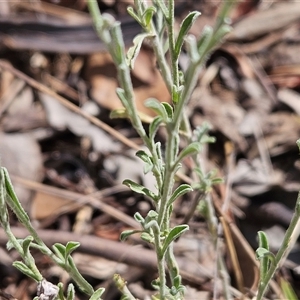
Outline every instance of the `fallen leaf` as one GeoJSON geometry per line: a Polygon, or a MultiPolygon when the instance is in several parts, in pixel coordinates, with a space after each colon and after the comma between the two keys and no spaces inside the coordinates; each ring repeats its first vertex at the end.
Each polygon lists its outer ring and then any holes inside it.
{"type": "MultiPolygon", "coordinates": [[[[1,165],[7,168],[9,173],[23,178],[32,180],[37,181],[42,181],[44,175],[43,164],[43,160],[39,144],[36,141],[31,134],[21,133],[8,134],[4,133],[0,133],[0,142],[1,140],[0,149],[1,165]]],[[[24,208],[28,210],[30,208],[31,198],[31,191],[26,189],[21,185],[13,182],[15,191],[24,208]]]]}
{"type": "Polygon", "coordinates": [[[42,102],[45,107],[47,113],[47,117],[49,122],[51,126],[58,130],[64,130],[68,128],[72,133],[80,137],[89,136],[91,139],[95,150],[101,152],[108,152],[117,151],[121,149],[121,145],[117,142],[113,141],[111,137],[98,127],[92,124],[85,118],[71,111],[66,108],[52,97],[46,94],[40,93],[40,97],[42,102]]]}

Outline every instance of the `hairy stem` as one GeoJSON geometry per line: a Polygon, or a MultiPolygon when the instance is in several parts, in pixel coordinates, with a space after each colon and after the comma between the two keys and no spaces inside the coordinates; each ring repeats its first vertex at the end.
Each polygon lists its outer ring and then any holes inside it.
{"type": "Polygon", "coordinates": [[[265,277],[266,278],[261,279],[258,289],[258,294],[257,292],[256,300],[261,300],[266,292],[270,281],[274,275],[277,269],[280,267],[294,245],[299,235],[300,231],[300,192],[297,198],[296,206],[295,207],[295,211],[290,224],[287,230],[283,241],[280,248],[277,253],[275,257],[275,261],[271,264],[269,269],[265,277]]]}

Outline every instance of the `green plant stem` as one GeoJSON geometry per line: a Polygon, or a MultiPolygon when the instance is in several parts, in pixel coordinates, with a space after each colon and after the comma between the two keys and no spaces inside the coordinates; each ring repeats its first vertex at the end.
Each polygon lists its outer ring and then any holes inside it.
{"type": "MultiPolygon", "coordinates": [[[[165,53],[163,47],[164,43],[163,39],[164,38],[160,39],[159,34],[154,24],[153,20],[151,20],[150,25],[150,30],[147,30],[148,33],[154,33],[154,35],[152,39],[152,44],[156,59],[157,59],[157,63],[159,67],[162,76],[169,92],[171,96],[172,95],[173,83],[171,74],[170,69],[166,60],[165,53]]],[[[169,0],[172,1],[174,0],[169,0]]]]}
{"type": "Polygon", "coordinates": [[[188,76],[186,80],[186,84],[180,99],[179,103],[175,107],[173,123],[167,125],[168,136],[166,146],[166,152],[165,157],[166,159],[165,164],[164,185],[162,195],[158,220],[159,225],[162,226],[166,212],[168,204],[168,199],[171,194],[173,186],[174,170],[175,165],[174,164],[174,148],[176,147],[175,142],[176,138],[177,138],[180,126],[183,116],[182,112],[184,107],[192,93],[195,86],[197,82],[200,68],[197,64],[192,64],[188,72],[188,76]]]}
{"type": "Polygon", "coordinates": [[[168,8],[163,0],[155,0],[153,1],[160,9],[164,17],[166,26],[168,33],[168,40],[171,68],[167,62],[164,49],[165,41],[162,29],[166,27],[157,28],[154,24],[153,19],[145,21],[144,17],[147,12],[147,2],[143,0],[135,0],[136,11],[130,10],[131,14],[142,26],[152,42],[152,46],[157,60],[157,63],[165,83],[171,96],[174,107],[174,113],[172,121],[166,121],[167,136],[164,159],[163,168],[160,165],[160,158],[157,152],[155,142],[149,139],[145,132],[136,108],[129,67],[126,62],[125,52],[125,48],[119,24],[115,21],[109,22],[102,16],[95,1],[89,0],[88,2],[89,8],[93,17],[96,29],[99,36],[105,43],[117,67],[119,83],[122,89],[122,94],[118,93],[121,100],[126,109],[133,126],[148,148],[152,156],[153,168],[152,172],[156,178],[160,199],[157,204],[156,210],[157,214],[157,219],[150,222],[153,230],[154,241],[157,258],[160,283],[160,298],[164,300],[167,294],[166,287],[166,276],[165,263],[167,263],[172,283],[174,278],[178,275],[178,269],[173,252],[172,243],[164,254],[162,252],[164,240],[170,230],[170,205],[169,200],[172,194],[174,186],[174,178],[178,166],[179,160],[175,160],[178,156],[179,148],[178,144],[180,127],[186,120],[184,120],[184,108],[188,101],[196,85],[201,67],[207,58],[207,54],[216,43],[222,32],[215,36],[209,34],[200,52],[195,43],[194,53],[201,52],[192,57],[190,65],[185,75],[183,88],[180,85],[179,79],[178,56],[175,49],[174,14],[175,0],[168,0],[168,8]]]}
{"type": "MultiPolygon", "coordinates": [[[[223,290],[224,298],[227,300],[231,300],[233,299],[231,295],[230,288],[230,277],[227,271],[225,262],[224,261],[222,254],[220,252],[220,244],[223,242],[219,236],[221,235],[222,230],[222,226],[219,222],[218,227],[219,235],[216,240],[216,247],[217,261],[216,265],[217,269],[217,273],[218,273],[221,280],[223,286],[223,290]]],[[[216,297],[218,293],[214,292],[214,297],[216,297]]],[[[216,299],[218,298],[213,298],[216,299]]]]}
{"type": "Polygon", "coordinates": [[[174,285],[174,278],[179,275],[179,270],[178,265],[176,259],[174,255],[173,246],[173,244],[171,244],[166,253],[166,260],[168,268],[170,275],[171,284],[174,285]]]}
{"type": "Polygon", "coordinates": [[[114,281],[117,287],[122,294],[122,299],[131,300],[136,300],[136,299],[131,293],[127,287],[126,282],[119,274],[115,274],[113,278],[114,281]]]}
{"type": "Polygon", "coordinates": [[[160,299],[165,299],[166,293],[166,277],[165,262],[164,255],[161,254],[161,243],[160,239],[159,228],[158,229],[154,236],[155,242],[155,247],[157,259],[158,267],[159,281],[159,291],[160,299]]]}
{"type": "Polygon", "coordinates": [[[124,90],[126,99],[129,103],[125,108],[127,109],[133,126],[142,139],[146,146],[152,150],[151,152],[155,152],[147,136],[138,113],[135,102],[135,98],[132,84],[129,66],[126,63],[125,52],[125,47],[119,22],[115,22],[112,28],[111,33],[111,38],[107,38],[104,28],[104,21],[96,1],[89,0],[88,3],[89,10],[91,13],[96,30],[99,37],[105,44],[114,61],[115,65],[118,66],[117,69],[118,77],[121,88],[124,90]],[[117,41],[119,49],[120,58],[118,58],[112,54],[116,51],[112,46],[111,40],[117,41]]]}
{"type": "MultiPolygon", "coordinates": [[[[175,43],[174,22],[174,0],[169,0],[168,2],[169,6],[168,7],[169,13],[169,17],[167,21],[168,34],[171,65],[171,70],[173,82],[173,86],[175,86],[178,90],[179,86],[179,78],[178,61],[178,57],[176,57],[175,50],[175,43]]],[[[172,97],[174,103],[174,91],[175,93],[177,92],[172,89],[172,97]]]]}
{"type": "MultiPolygon", "coordinates": [[[[146,147],[151,147],[151,143],[150,143],[143,126],[137,110],[136,105],[134,93],[131,79],[129,66],[126,63],[126,59],[125,54],[126,52],[121,30],[120,23],[116,22],[119,23],[113,27],[112,32],[112,39],[117,40],[118,38],[118,44],[120,48],[120,54],[121,56],[118,62],[115,57],[115,64],[119,67],[117,68],[119,83],[121,87],[125,92],[126,100],[130,103],[126,107],[130,113],[130,117],[132,124],[144,142],[148,146],[146,147]]],[[[110,47],[112,45],[106,45],[110,47]]]]}
{"type": "Polygon", "coordinates": [[[1,224],[7,236],[9,241],[19,254],[26,264],[27,267],[31,270],[35,277],[36,281],[40,281],[44,278],[43,277],[36,266],[33,258],[29,253],[30,257],[26,256],[19,242],[16,238],[11,230],[8,217],[8,212],[6,208],[6,207],[1,211],[2,216],[2,220],[1,224]]]}
{"type": "Polygon", "coordinates": [[[168,229],[168,220],[166,220],[167,212],[166,214],[168,204],[168,200],[171,194],[174,182],[174,172],[172,166],[174,154],[174,137],[175,133],[167,129],[168,130],[168,134],[166,147],[165,160],[165,170],[163,178],[163,187],[159,209],[158,216],[158,224],[162,231],[168,229]]]}
{"type": "Polygon", "coordinates": [[[294,244],[299,235],[300,225],[300,192],[297,198],[294,215],[293,216],[289,226],[287,230],[283,241],[275,257],[275,262],[270,264],[270,267],[265,277],[261,279],[258,289],[258,294],[257,292],[256,300],[261,300],[266,292],[270,281],[279,267],[287,256],[294,244]]]}
{"type": "MultiPolygon", "coordinates": [[[[128,111],[131,122],[133,126],[149,150],[153,158],[153,165],[156,170],[153,173],[160,188],[162,185],[162,180],[156,167],[160,165],[154,143],[151,142],[147,136],[136,107],[134,93],[131,79],[129,66],[126,64],[125,53],[125,47],[122,36],[120,26],[118,25],[114,27],[111,31],[112,36],[110,38],[105,34],[104,25],[104,21],[96,1],[89,0],[88,4],[95,26],[98,36],[105,44],[115,63],[118,67],[117,69],[120,87],[124,90],[126,99],[129,104],[125,106],[128,111]],[[113,39],[117,40],[119,44],[121,57],[120,61],[117,61],[111,43],[113,39]]],[[[157,44],[158,47],[156,55],[160,58],[160,63],[163,67],[162,69],[166,78],[171,78],[167,68],[166,67],[167,64],[165,60],[158,36],[154,37],[154,44],[157,44]]],[[[149,32],[154,29],[154,25],[152,23],[152,28],[149,32]]]]}
{"type": "Polygon", "coordinates": [[[191,64],[188,69],[185,78],[185,82],[184,86],[185,86],[180,97],[178,104],[176,104],[174,114],[173,124],[174,130],[178,132],[183,116],[183,109],[184,107],[187,103],[195,87],[198,80],[199,72],[200,71],[199,64],[195,63],[191,63],[191,64]]]}
{"type": "MultiPolygon", "coordinates": [[[[1,168],[4,175],[6,188],[9,192],[6,198],[6,202],[14,212],[19,220],[27,229],[34,240],[37,244],[41,252],[49,257],[58,265],[70,273],[72,277],[81,289],[87,293],[88,295],[92,295],[94,291],[92,287],[82,276],[76,268],[71,269],[64,263],[47,247],[43,241],[38,235],[33,227],[31,223],[28,215],[23,208],[20,203],[14,191],[12,184],[10,180],[9,175],[5,168],[1,168]]],[[[19,247],[15,249],[19,250],[19,247]]],[[[11,237],[11,232],[9,236],[11,237]]]]}

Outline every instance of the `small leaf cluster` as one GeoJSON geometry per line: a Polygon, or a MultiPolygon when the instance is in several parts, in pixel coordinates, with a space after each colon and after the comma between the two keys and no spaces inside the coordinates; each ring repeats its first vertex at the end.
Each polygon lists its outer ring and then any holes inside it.
{"type": "Polygon", "coordinates": [[[53,252],[48,248],[40,238],[34,229],[31,223],[28,215],[23,208],[16,195],[7,170],[3,166],[0,169],[0,223],[8,237],[7,250],[16,249],[23,261],[16,261],[12,264],[20,271],[37,282],[39,289],[37,299],[50,299],[71,300],[75,299],[74,287],[71,283],[67,289],[67,298],[64,297],[62,284],[55,285],[45,280],[35,264],[35,260],[31,253],[31,248],[37,249],[42,253],[46,255],[54,261],[58,265],[67,271],[83,292],[90,296],[90,300],[99,300],[104,291],[103,287],[95,291],[93,287],[84,279],[78,270],[71,255],[80,245],[78,242],[68,242],[66,246],[59,243],[53,245],[53,252]],[[13,210],[19,220],[27,229],[32,234],[23,239],[17,239],[11,230],[9,220],[7,207],[13,210]]]}
{"type": "Polygon", "coordinates": [[[266,234],[262,231],[258,231],[258,236],[259,246],[256,251],[256,257],[260,262],[260,279],[262,282],[265,278],[270,268],[270,266],[275,264],[275,256],[271,251],[270,253],[269,244],[266,234]]]}

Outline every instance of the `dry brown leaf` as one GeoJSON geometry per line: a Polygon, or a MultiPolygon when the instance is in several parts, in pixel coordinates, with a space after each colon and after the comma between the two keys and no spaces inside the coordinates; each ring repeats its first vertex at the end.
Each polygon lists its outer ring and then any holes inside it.
{"type": "MultiPolygon", "coordinates": [[[[6,92],[7,94],[12,83],[15,78],[13,74],[10,72],[5,70],[1,70],[0,91],[0,97],[4,97],[3,96],[6,92]]],[[[2,99],[0,99],[0,103],[2,106],[2,99]]]]}
{"type": "MultiPolygon", "coordinates": [[[[63,130],[68,129],[76,135],[80,137],[87,136],[92,140],[93,146],[96,151],[103,152],[107,152],[116,151],[120,150],[120,144],[114,141],[110,135],[109,135],[96,125],[90,123],[87,119],[82,116],[75,113],[65,107],[55,99],[53,97],[46,94],[40,93],[40,98],[44,106],[47,113],[47,118],[50,125],[54,128],[58,130],[63,130]]],[[[86,102],[81,109],[87,108],[88,102],[86,102]]]]}
{"type": "MultiPolygon", "coordinates": [[[[1,166],[6,167],[9,173],[28,179],[39,181],[43,180],[43,161],[41,151],[39,146],[35,139],[29,134],[22,133],[10,134],[0,133],[0,142],[1,140],[0,148],[1,166]]],[[[31,198],[31,192],[13,181],[14,186],[16,193],[25,209],[29,209],[31,198]]]]}
{"type": "MultiPolygon", "coordinates": [[[[246,140],[244,138],[238,131],[238,126],[242,121],[245,115],[245,110],[236,103],[229,98],[227,102],[224,97],[218,97],[210,92],[207,88],[203,87],[198,87],[195,91],[192,97],[190,105],[191,109],[196,110],[197,108],[203,111],[206,120],[212,124],[215,130],[222,132],[227,138],[237,144],[240,149],[245,150],[247,146],[246,140]]],[[[197,114],[195,114],[194,119],[195,120],[193,126],[199,126],[197,119],[197,114]]]]}
{"type": "Polygon", "coordinates": [[[270,190],[275,186],[279,186],[283,184],[284,177],[283,173],[279,170],[274,170],[271,172],[269,172],[263,162],[258,157],[252,160],[240,159],[237,164],[235,169],[231,176],[233,188],[240,194],[244,196],[251,197],[260,194],[264,193],[270,190]]]}
{"type": "Polygon", "coordinates": [[[71,212],[78,209],[82,205],[78,203],[71,200],[66,199],[62,197],[56,196],[41,192],[36,192],[35,197],[34,195],[33,202],[31,208],[30,214],[33,219],[38,220],[42,220],[48,218],[54,218],[64,213],[71,212]]]}
{"type": "Polygon", "coordinates": [[[162,79],[158,70],[155,64],[156,62],[153,52],[145,48],[141,48],[139,54],[136,59],[133,70],[132,69],[132,74],[144,83],[148,85],[155,85],[155,82],[162,79]]]}
{"type": "Polygon", "coordinates": [[[283,103],[284,103],[293,109],[296,114],[300,115],[300,94],[293,90],[289,89],[279,89],[278,94],[278,99],[283,103]]]}
{"type": "Polygon", "coordinates": [[[123,274],[128,271],[128,265],[121,263],[117,261],[108,260],[99,256],[84,254],[79,253],[75,252],[72,256],[76,265],[81,273],[82,274],[92,276],[95,278],[104,280],[105,279],[110,279],[115,273],[119,273],[123,274]]]}
{"type": "Polygon", "coordinates": [[[91,94],[92,98],[101,106],[110,110],[114,110],[123,107],[122,103],[121,102],[116,93],[116,88],[118,87],[117,80],[100,74],[92,77],[90,81],[92,87],[91,94]]]}
{"type": "MultiPolygon", "coordinates": [[[[296,142],[299,138],[300,134],[300,119],[297,115],[285,112],[279,112],[277,113],[273,113],[265,117],[265,120],[262,129],[264,136],[261,138],[266,145],[271,157],[282,154],[296,148],[296,142]]],[[[255,157],[257,153],[256,145],[252,145],[252,146],[248,153],[249,157],[255,157]]]]}
{"type": "Polygon", "coordinates": [[[76,216],[76,220],[73,226],[73,229],[74,233],[83,234],[88,234],[90,233],[92,228],[91,221],[92,216],[94,211],[92,207],[88,205],[84,205],[77,213],[76,216]]]}
{"type": "Polygon", "coordinates": [[[300,2],[290,2],[284,3],[277,4],[266,10],[261,10],[243,19],[237,23],[233,25],[233,30],[228,36],[228,40],[249,40],[267,33],[272,32],[288,25],[292,23],[300,18],[300,2]]]}
{"type": "Polygon", "coordinates": [[[272,69],[271,69],[269,78],[273,81],[272,82],[280,87],[293,88],[300,86],[300,64],[295,64],[297,65],[284,65],[276,67],[272,69]]]}
{"type": "MultiPolygon", "coordinates": [[[[15,1],[14,4],[17,8],[19,8],[37,13],[40,13],[48,15],[48,18],[57,19],[56,21],[63,22],[67,25],[67,24],[72,25],[80,25],[80,24],[84,25],[91,24],[91,19],[88,13],[84,12],[80,12],[73,9],[60,6],[51,3],[47,3],[43,1],[35,2],[19,1],[15,1]]],[[[70,5],[70,0],[66,1],[63,0],[60,4],[64,5],[67,1],[70,5]]]]}
{"type": "MultiPolygon", "coordinates": [[[[136,61],[135,68],[132,73],[133,75],[134,89],[135,100],[138,111],[144,114],[151,116],[155,115],[153,111],[145,107],[144,103],[148,98],[152,97],[161,101],[170,102],[170,96],[166,86],[160,74],[154,65],[153,56],[151,52],[145,50],[141,52],[136,61]]],[[[116,70],[112,63],[112,60],[109,54],[105,53],[98,53],[90,56],[86,72],[87,76],[91,84],[91,94],[97,103],[110,110],[122,108],[123,106],[115,91],[118,86],[116,70]]]]}

